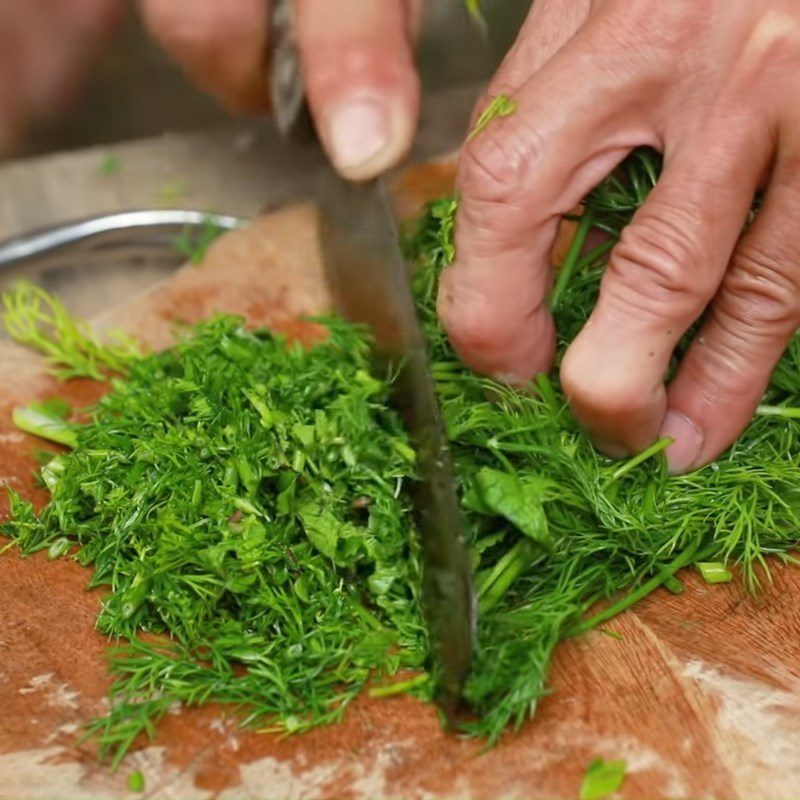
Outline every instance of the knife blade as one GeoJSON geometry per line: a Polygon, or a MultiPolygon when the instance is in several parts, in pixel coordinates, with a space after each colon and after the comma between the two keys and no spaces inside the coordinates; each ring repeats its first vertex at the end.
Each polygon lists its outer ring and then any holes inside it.
{"type": "MultiPolygon", "coordinates": [[[[439,702],[448,714],[456,713],[473,654],[477,607],[452,463],[428,359],[426,343],[418,318],[387,187],[381,178],[361,183],[346,182],[321,155],[316,201],[320,216],[319,234],[325,269],[336,310],[347,319],[370,327],[379,361],[395,375],[391,397],[410,434],[418,456],[419,479],[413,488],[414,509],[421,540],[423,609],[439,679],[439,702]]],[[[282,0],[272,3],[272,104],[279,130],[290,140],[321,151],[304,98],[299,60],[293,41],[290,4],[282,0]]]]}

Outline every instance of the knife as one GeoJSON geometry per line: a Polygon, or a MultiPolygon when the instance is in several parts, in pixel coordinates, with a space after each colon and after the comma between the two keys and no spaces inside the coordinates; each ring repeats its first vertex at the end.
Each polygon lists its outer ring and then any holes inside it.
{"type": "Polygon", "coordinates": [[[401,255],[398,233],[387,187],[383,178],[355,184],[339,177],[322,153],[305,100],[299,60],[292,36],[291,3],[287,0],[273,0],[270,36],[272,41],[271,82],[273,112],[279,129],[285,138],[319,154],[319,184],[315,198],[320,214],[320,242],[327,278],[337,311],[350,320],[370,327],[379,361],[396,376],[391,397],[410,434],[418,455],[419,479],[413,488],[414,510],[421,538],[423,610],[429,633],[439,685],[439,703],[450,717],[460,710],[463,684],[470,667],[473,652],[477,610],[470,564],[450,454],[428,360],[425,338],[418,320],[406,265],[401,255]]]}

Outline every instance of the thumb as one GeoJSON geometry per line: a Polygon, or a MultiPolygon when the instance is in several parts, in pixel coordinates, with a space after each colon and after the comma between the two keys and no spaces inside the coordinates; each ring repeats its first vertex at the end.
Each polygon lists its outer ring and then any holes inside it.
{"type": "Polygon", "coordinates": [[[333,163],[345,177],[358,180],[372,177],[396,164],[410,147],[418,118],[420,87],[415,66],[411,37],[414,20],[412,12],[419,4],[391,0],[339,0],[335,3],[320,3],[315,0],[296,0],[297,43],[301,58],[309,102],[321,139],[333,163]]]}

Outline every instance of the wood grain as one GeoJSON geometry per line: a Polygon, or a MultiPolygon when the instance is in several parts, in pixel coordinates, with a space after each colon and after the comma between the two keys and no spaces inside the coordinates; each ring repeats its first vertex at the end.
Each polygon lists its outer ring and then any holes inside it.
{"type": "MultiPolygon", "coordinates": [[[[80,724],[103,710],[108,684],[104,653],[108,644],[93,628],[100,596],[84,589],[90,573],[68,560],[49,561],[42,553],[22,560],[12,549],[0,555],[0,798],[126,797],[125,778],[134,768],[145,772],[147,798],[485,797],[522,798],[576,797],[583,771],[593,757],[627,758],[629,768],[621,798],[776,797],[800,796],[800,572],[776,567],[773,582],[757,600],[745,595],[737,585],[709,587],[689,574],[681,597],[659,591],[635,609],[608,624],[622,639],[595,632],[560,647],[552,672],[552,694],[541,703],[536,719],[489,751],[441,731],[434,709],[407,697],[354,703],[342,724],[284,740],[236,730],[235,722],[215,707],[177,711],[161,724],[157,741],[130,754],[116,775],[97,763],[92,747],[75,743],[80,724]]],[[[98,323],[127,329],[156,348],[169,342],[173,320],[193,321],[219,310],[244,314],[251,323],[272,325],[300,337],[315,335],[298,317],[323,309],[327,302],[315,240],[315,215],[311,208],[295,206],[218,241],[200,267],[186,267],[169,280],[113,310],[98,323]]],[[[32,478],[34,441],[13,431],[9,416],[13,404],[64,392],[44,374],[41,362],[6,342],[0,346],[0,477],[19,491],[36,496],[32,478]]],[[[429,172],[397,182],[405,208],[415,206],[414,192],[431,193],[453,174],[446,170],[434,181],[429,172]]],[[[72,382],[66,389],[71,400],[89,402],[101,389],[85,382],[72,382]]]]}

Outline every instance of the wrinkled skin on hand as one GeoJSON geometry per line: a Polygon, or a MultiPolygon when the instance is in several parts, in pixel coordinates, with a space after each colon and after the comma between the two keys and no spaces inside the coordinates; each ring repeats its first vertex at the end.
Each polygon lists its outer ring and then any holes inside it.
{"type": "Polygon", "coordinates": [[[707,463],[732,443],[752,416],[776,362],[800,323],[800,6],[792,0],[538,0],[479,108],[500,93],[512,95],[519,103],[516,113],[494,121],[461,152],[458,176],[460,204],[456,233],[457,259],[440,286],[439,310],[452,342],[465,362],[479,370],[519,384],[550,365],[554,354],[554,331],[546,300],[551,281],[547,257],[560,219],[635,146],[650,145],[665,153],[664,175],[613,251],[596,309],[562,361],[561,380],[577,417],[602,449],[615,457],[641,450],[661,435],[675,438],[667,453],[671,470],[682,473],[707,463]],[[663,384],[668,362],[678,339],[707,308],[706,319],[668,387],[663,384]],[[766,189],[764,204],[753,224],[741,235],[757,187],[766,189]]]}
{"type": "Polygon", "coordinates": [[[15,147],[32,124],[52,117],[64,108],[72,98],[93,58],[106,42],[113,31],[122,12],[123,0],[23,0],[6,0],[0,4],[0,127],[0,155],[7,153],[15,147]]]}
{"type": "MultiPolygon", "coordinates": [[[[295,0],[296,39],[305,77],[308,99],[320,137],[334,165],[349,179],[370,178],[397,163],[410,146],[419,113],[419,81],[414,64],[412,38],[419,19],[421,0],[295,0]]],[[[141,0],[142,13],[150,31],[193,81],[231,109],[249,111],[268,110],[269,6],[264,0],[141,0]]]]}

